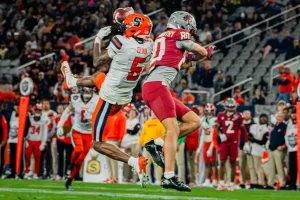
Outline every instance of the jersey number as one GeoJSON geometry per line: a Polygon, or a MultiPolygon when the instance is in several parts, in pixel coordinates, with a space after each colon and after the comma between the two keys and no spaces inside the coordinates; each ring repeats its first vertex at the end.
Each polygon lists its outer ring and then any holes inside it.
{"type": "Polygon", "coordinates": [[[87,118],[86,120],[84,115],[86,111],[87,110],[81,110],[81,122],[84,123],[88,122],[87,118]]]}
{"type": "Polygon", "coordinates": [[[127,80],[131,81],[135,81],[138,80],[138,79],[143,68],[138,66],[139,63],[144,63],[146,60],[146,58],[135,57],[135,60],[134,58],[131,68],[129,73],[128,71],[127,80]]]}
{"type": "Polygon", "coordinates": [[[225,126],[227,126],[228,127],[226,133],[229,134],[233,134],[234,133],[233,126],[233,122],[231,121],[225,121],[225,126]]]}
{"type": "Polygon", "coordinates": [[[161,38],[155,40],[154,52],[154,56],[153,57],[154,61],[159,60],[161,60],[163,55],[164,55],[165,51],[165,37],[161,37],[161,38]]]}
{"type": "Polygon", "coordinates": [[[31,134],[36,134],[34,133],[39,134],[40,134],[40,127],[38,126],[39,127],[31,126],[32,130],[30,133],[31,134]]]}

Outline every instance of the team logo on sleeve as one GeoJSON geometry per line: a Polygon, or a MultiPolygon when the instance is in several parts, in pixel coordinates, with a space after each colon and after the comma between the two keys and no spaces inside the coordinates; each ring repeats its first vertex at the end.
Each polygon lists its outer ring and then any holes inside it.
{"type": "Polygon", "coordinates": [[[91,156],[91,160],[88,161],[87,165],[86,172],[90,174],[100,174],[101,170],[101,165],[99,161],[98,162],[97,158],[99,154],[97,153],[91,153],[90,156],[91,156]]]}

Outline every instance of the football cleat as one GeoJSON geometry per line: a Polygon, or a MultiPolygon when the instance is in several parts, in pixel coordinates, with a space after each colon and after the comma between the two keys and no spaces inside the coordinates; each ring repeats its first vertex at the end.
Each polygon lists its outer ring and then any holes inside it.
{"type": "Polygon", "coordinates": [[[118,179],[114,178],[110,178],[109,182],[112,183],[118,183],[118,179]]]}
{"type": "Polygon", "coordinates": [[[153,159],[154,162],[159,166],[164,169],[164,160],[163,151],[161,146],[155,144],[154,140],[152,140],[144,145],[146,149],[150,154],[153,159]]]}
{"type": "Polygon", "coordinates": [[[133,169],[133,172],[137,174],[139,178],[140,184],[144,189],[147,185],[149,181],[149,178],[147,174],[146,175],[146,171],[147,159],[143,156],[141,156],[137,158],[137,162],[138,162],[133,169]]]}
{"type": "Polygon", "coordinates": [[[220,184],[219,184],[216,190],[219,191],[224,191],[226,188],[224,185],[220,184]]]}
{"type": "Polygon", "coordinates": [[[65,184],[66,189],[69,191],[73,191],[74,190],[72,186],[72,181],[69,177],[69,180],[68,178],[65,184]]]}
{"type": "Polygon", "coordinates": [[[227,187],[227,190],[230,191],[234,191],[234,186],[231,185],[227,187]]]}
{"type": "Polygon", "coordinates": [[[110,183],[110,178],[107,178],[102,181],[104,183],[110,183]]]}
{"type": "Polygon", "coordinates": [[[161,187],[164,189],[174,189],[178,191],[185,192],[191,192],[191,188],[186,185],[183,183],[179,182],[176,176],[173,177],[168,179],[167,180],[164,176],[162,179],[161,187]]]}
{"type": "Polygon", "coordinates": [[[38,180],[39,178],[37,174],[34,174],[33,177],[34,180],[38,180]]]}
{"type": "Polygon", "coordinates": [[[70,85],[70,83],[71,79],[75,79],[74,75],[72,74],[71,70],[67,61],[65,61],[62,63],[61,70],[61,71],[64,77],[64,89],[66,90],[70,90],[73,88],[70,85]]]}
{"type": "Polygon", "coordinates": [[[214,186],[209,182],[211,181],[206,181],[200,186],[203,187],[211,188],[214,186]]]}

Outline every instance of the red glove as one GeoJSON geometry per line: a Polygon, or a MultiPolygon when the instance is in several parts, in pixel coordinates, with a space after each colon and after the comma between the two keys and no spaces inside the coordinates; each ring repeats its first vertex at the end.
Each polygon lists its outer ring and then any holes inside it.
{"type": "Polygon", "coordinates": [[[206,48],[207,52],[207,56],[206,54],[207,59],[210,59],[212,55],[215,48],[214,46],[210,46],[206,48]]]}

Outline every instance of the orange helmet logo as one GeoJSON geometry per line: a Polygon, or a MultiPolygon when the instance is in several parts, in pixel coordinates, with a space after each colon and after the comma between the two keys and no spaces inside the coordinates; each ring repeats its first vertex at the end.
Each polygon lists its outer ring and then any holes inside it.
{"type": "Polygon", "coordinates": [[[145,15],[139,13],[135,13],[135,14],[128,15],[123,22],[123,24],[125,27],[125,33],[126,37],[136,37],[145,38],[150,37],[150,36],[152,29],[152,23],[150,19],[145,15]]]}

